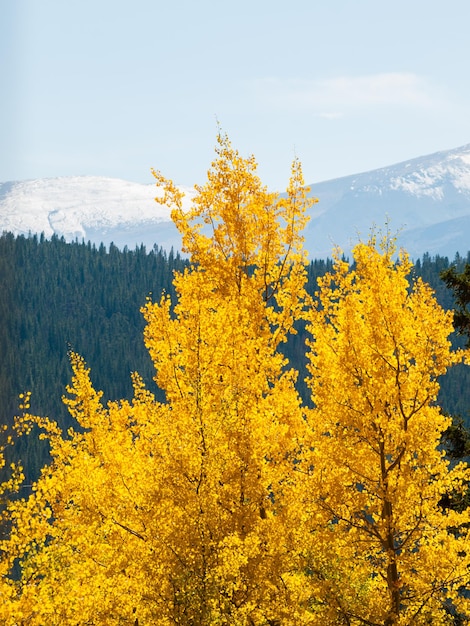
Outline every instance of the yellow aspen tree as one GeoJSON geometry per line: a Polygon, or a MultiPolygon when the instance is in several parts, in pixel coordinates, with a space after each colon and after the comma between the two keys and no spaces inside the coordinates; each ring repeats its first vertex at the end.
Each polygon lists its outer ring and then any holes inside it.
{"type": "MultiPolygon", "coordinates": [[[[429,286],[412,278],[412,265],[407,255],[401,252],[395,262],[393,242],[384,239],[378,247],[373,237],[369,243],[355,246],[353,266],[336,256],[334,271],[319,280],[318,304],[310,310],[309,384],[315,408],[309,414],[311,454],[305,454],[298,469],[308,475],[303,496],[311,535],[300,554],[304,563],[305,585],[310,585],[312,610],[327,604],[330,618],[324,623],[387,626],[423,624],[453,624],[452,610],[470,618],[469,582],[470,572],[470,511],[458,512],[442,508],[442,497],[461,493],[470,476],[467,464],[450,465],[440,445],[441,435],[450,424],[436,403],[439,387],[438,378],[451,366],[464,358],[464,352],[453,352],[448,338],[452,330],[452,314],[439,307],[429,286]],[[329,548],[327,560],[322,555],[321,545],[329,548]]],[[[309,536],[304,531],[299,543],[309,536]]]]}
{"type": "Polygon", "coordinates": [[[216,161],[209,172],[207,185],[198,188],[193,210],[184,214],[171,184],[156,173],[158,182],[167,189],[167,199],[176,206],[172,217],[183,235],[183,249],[191,255],[192,268],[174,279],[178,300],[172,316],[167,297],[157,304],[149,302],[143,313],[148,323],[144,337],[157,371],[156,382],[165,391],[172,414],[179,416],[166,433],[169,464],[178,468],[174,490],[181,499],[176,506],[185,508],[194,523],[175,538],[174,553],[192,553],[193,559],[183,565],[173,558],[169,575],[177,578],[182,598],[189,595],[196,618],[212,624],[223,618],[230,623],[263,624],[282,616],[298,624],[296,604],[289,598],[282,578],[289,556],[282,533],[284,518],[281,512],[304,423],[292,371],[284,371],[286,361],[276,349],[293,329],[304,303],[305,259],[300,232],[306,221],[307,200],[299,164],[295,161],[287,197],[280,199],[260,185],[254,159],[242,159],[224,136],[219,135],[216,161]]]}
{"type": "MultiPolygon", "coordinates": [[[[6,451],[13,445],[14,440],[9,428],[5,424],[0,427],[0,473],[1,477],[0,484],[0,623],[3,623],[3,607],[8,605],[14,593],[14,586],[8,574],[13,566],[13,562],[8,552],[5,548],[6,539],[10,525],[9,508],[9,503],[11,499],[18,491],[23,481],[24,477],[21,465],[17,463],[13,463],[8,464],[6,458],[6,451]]],[[[26,399],[22,399],[22,405],[28,405],[28,396],[26,399]]]]}
{"type": "Polygon", "coordinates": [[[189,270],[175,276],[177,299],[175,307],[165,295],[156,303],[149,300],[143,310],[146,321],[145,342],[156,367],[155,380],[166,396],[160,403],[134,374],[134,400],[103,404],[82,358],[72,354],[73,378],[65,401],[78,427],[63,435],[52,421],[24,414],[18,428],[39,424],[51,445],[52,465],[45,468],[29,499],[11,504],[13,527],[8,547],[22,571],[4,613],[9,625],[116,624],[148,625],[235,624],[247,626],[311,623],[309,608],[299,602],[298,589],[289,583],[293,545],[289,514],[301,505],[293,498],[297,463],[306,421],[295,386],[295,375],[278,349],[292,331],[304,308],[306,271],[301,233],[309,204],[299,163],[295,160],[286,197],[269,193],[257,177],[254,158],[241,158],[225,136],[219,135],[215,160],[188,214],[181,209],[181,196],[171,182],[155,172],[157,183],[166,190],[162,201],[174,206],[173,218],[182,235],[184,248],[192,260],[189,270]]]}

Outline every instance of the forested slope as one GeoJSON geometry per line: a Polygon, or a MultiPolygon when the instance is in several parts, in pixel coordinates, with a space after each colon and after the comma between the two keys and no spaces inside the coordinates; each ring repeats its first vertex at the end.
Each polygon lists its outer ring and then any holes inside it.
{"type": "MultiPolygon", "coordinates": [[[[61,426],[68,426],[68,412],[61,399],[71,375],[68,352],[72,350],[82,354],[92,369],[93,379],[97,387],[104,390],[106,400],[127,397],[132,391],[130,372],[136,370],[151,384],[154,370],[143,343],[144,322],[140,310],[149,295],[157,297],[164,291],[173,294],[172,271],[183,269],[184,262],[179,255],[167,254],[158,248],[148,252],[143,248],[121,251],[115,246],[96,248],[89,244],[69,244],[55,237],[50,240],[4,234],[0,239],[0,269],[2,280],[0,339],[2,362],[0,377],[0,414],[2,422],[10,422],[17,411],[19,394],[27,390],[32,392],[31,401],[32,411],[55,418],[61,426]]],[[[34,475],[44,460],[43,450],[34,454],[30,444],[27,456],[27,467],[34,475]]]]}
{"type": "MultiPolygon", "coordinates": [[[[61,399],[71,375],[68,353],[72,350],[82,355],[91,370],[91,376],[96,388],[104,390],[105,399],[129,398],[132,394],[130,372],[138,371],[148,386],[152,388],[153,367],[143,342],[144,321],[140,310],[149,296],[157,301],[163,291],[173,296],[172,278],[174,270],[182,270],[187,262],[178,255],[155,248],[149,251],[143,247],[121,251],[115,246],[97,248],[89,243],[68,243],[56,237],[49,240],[35,236],[25,237],[5,233],[0,239],[0,273],[2,284],[2,296],[0,300],[0,346],[2,357],[0,372],[0,422],[9,423],[17,411],[19,393],[32,391],[31,408],[35,414],[52,416],[62,426],[68,426],[68,413],[61,399]]],[[[461,416],[469,424],[470,388],[467,371],[457,366],[442,382],[440,401],[444,410],[461,416]]],[[[415,264],[415,272],[434,288],[439,301],[446,309],[453,306],[452,295],[438,275],[451,264],[447,258],[426,255],[415,264]]],[[[299,386],[302,393],[306,393],[302,380],[305,333],[301,331],[292,337],[285,350],[295,367],[300,368],[299,386]]],[[[30,477],[35,475],[44,462],[44,447],[33,447],[30,442],[27,451],[20,449],[30,477]]],[[[314,292],[317,278],[331,268],[330,261],[311,261],[309,268],[309,291],[314,292]]],[[[456,257],[457,268],[462,268],[470,258],[456,257]]]]}

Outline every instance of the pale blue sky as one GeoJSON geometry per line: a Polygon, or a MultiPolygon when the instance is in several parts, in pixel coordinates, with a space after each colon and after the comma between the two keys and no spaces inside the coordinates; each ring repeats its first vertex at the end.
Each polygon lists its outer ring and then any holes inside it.
{"type": "Polygon", "coordinates": [[[262,180],[272,188],[285,189],[293,156],[300,157],[308,184],[364,171],[470,142],[470,0],[233,0],[5,0],[0,0],[0,182],[63,175],[103,175],[150,183],[152,166],[183,186],[203,182],[213,154],[218,120],[242,154],[256,154],[262,180]]]}

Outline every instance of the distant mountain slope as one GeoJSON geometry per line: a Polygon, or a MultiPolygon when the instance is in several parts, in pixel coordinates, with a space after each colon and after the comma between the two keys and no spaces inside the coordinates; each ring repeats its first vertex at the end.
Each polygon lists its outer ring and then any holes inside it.
{"type": "MultiPolygon", "coordinates": [[[[305,244],[312,259],[331,256],[332,248],[338,244],[347,255],[359,238],[366,239],[372,227],[384,228],[387,222],[392,233],[399,232],[399,242],[416,259],[426,252],[454,258],[456,251],[465,256],[470,248],[470,144],[459,148],[417,158],[392,166],[311,185],[311,193],[321,201],[312,208],[311,219],[305,233],[305,244]]],[[[109,245],[111,241],[121,248],[127,245],[131,250],[142,243],[151,249],[156,244],[167,249],[180,249],[180,237],[170,218],[169,211],[153,201],[158,189],[153,184],[145,185],[116,179],[82,176],[6,183],[0,184],[0,231],[9,231],[15,234],[44,233],[48,237],[55,233],[69,241],[76,239],[109,245]]],[[[188,190],[189,205],[193,192],[188,190]]]]}
{"type": "Polygon", "coordinates": [[[117,179],[91,176],[77,176],[4,183],[0,185],[0,229],[18,234],[43,233],[48,238],[55,234],[68,240],[90,240],[98,244],[102,242],[108,245],[111,241],[120,247],[127,245],[131,248],[144,243],[153,247],[154,242],[167,249],[180,246],[180,237],[171,220],[169,209],[158,204],[154,199],[158,192],[154,184],[145,185],[117,179]]]}
{"type": "Polygon", "coordinates": [[[348,253],[358,238],[365,239],[374,225],[382,230],[388,221],[391,232],[400,232],[399,241],[415,258],[426,252],[454,257],[456,252],[464,254],[470,249],[470,144],[459,148],[414,159],[395,165],[364,173],[311,185],[311,194],[319,198],[319,204],[315,205],[306,233],[306,242],[311,256],[320,258],[331,254],[332,245],[338,245],[348,253]]]}

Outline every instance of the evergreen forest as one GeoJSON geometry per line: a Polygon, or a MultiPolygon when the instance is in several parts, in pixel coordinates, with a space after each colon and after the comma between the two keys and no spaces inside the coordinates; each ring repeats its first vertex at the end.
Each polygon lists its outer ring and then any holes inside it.
{"type": "MultiPolygon", "coordinates": [[[[89,243],[66,243],[63,238],[32,235],[27,237],[4,233],[0,238],[0,274],[2,282],[2,296],[0,300],[0,341],[2,360],[0,371],[0,418],[2,423],[10,424],[17,413],[20,393],[31,392],[31,409],[35,414],[51,416],[63,429],[68,427],[70,419],[62,398],[72,375],[69,356],[70,351],[80,354],[91,369],[91,376],[96,388],[105,391],[104,401],[133,397],[131,372],[137,371],[158,397],[159,392],[153,382],[154,368],[143,341],[144,319],[140,310],[149,298],[157,302],[164,292],[174,298],[173,274],[187,266],[187,261],[172,250],[168,253],[156,246],[150,251],[144,246],[121,250],[111,243],[109,249],[89,243]]],[[[441,381],[439,404],[446,413],[461,417],[466,426],[470,425],[470,385],[468,368],[457,364],[441,381]]],[[[453,265],[459,273],[470,260],[470,252],[466,258],[458,255],[455,259],[427,254],[415,262],[413,271],[432,287],[440,304],[446,309],[453,309],[453,295],[439,275],[453,265]]],[[[18,441],[17,449],[22,458],[28,483],[35,479],[48,457],[47,445],[32,436],[18,441]]],[[[300,327],[298,334],[290,336],[283,350],[293,366],[301,372],[296,385],[306,401],[308,396],[303,379],[305,371],[305,332],[300,327]]],[[[331,270],[332,260],[311,260],[308,269],[308,292],[315,292],[318,277],[331,270]]],[[[455,344],[463,345],[463,340],[456,335],[455,344]]]]}

